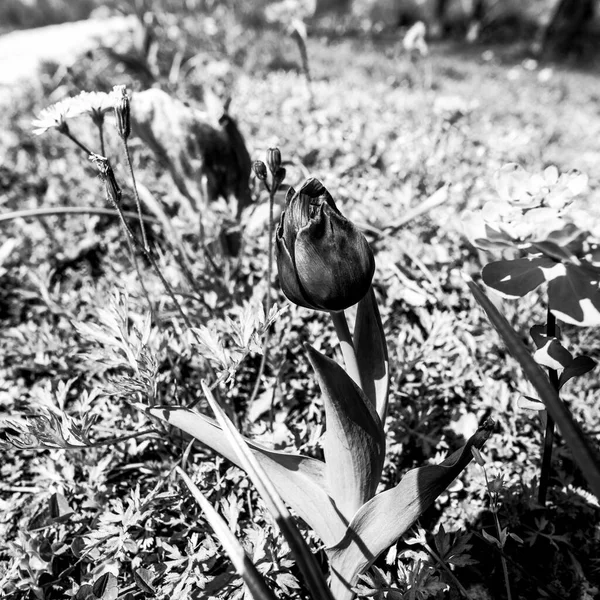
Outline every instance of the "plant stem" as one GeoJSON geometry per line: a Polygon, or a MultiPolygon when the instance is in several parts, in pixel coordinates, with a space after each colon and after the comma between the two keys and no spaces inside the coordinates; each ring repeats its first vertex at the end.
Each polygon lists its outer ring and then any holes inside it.
{"type": "Polygon", "coordinates": [[[344,311],[338,312],[330,312],[331,317],[339,340],[346,367],[346,371],[356,384],[362,389],[362,383],[355,349],[344,311]]]}
{"type": "Polygon", "coordinates": [[[141,204],[138,192],[128,144],[126,139],[122,138],[124,148],[127,162],[133,187],[134,195],[142,237],[144,251],[149,252],[149,247],[145,229],[143,217],[141,209],[141,204]]]}
{"type": "Polygon", "coordinates": [[[102,156],[106,156],[105,151],[105,144],[104,140],[103,123],[101,122],[96,126],[98,127],[99,137],[100,142],[101,154],[102,156]]]}
{"type": "MultiPolygon", "coordinates": [[[[269,194],[269,212],[268,235],[268,253],[267,276],[267,292],[265,306],[265,319],[268,320],[272,304],[271,284],[272,278],[273,250],[273,227],[274,197],[278,187],[277,184],[269,187],[265,181],[269,194]]],[[[264,372],[268,355],[268,350],[270,338],[270,327],[266,327],[263,344],[263,351],[259,368],[253,391],[250,398],[249,404],[251,405],[257,397],[261,382],[264,372]]],[[[273,411],[271,406],[270,416],[271,422],[271,431],[273,428],[273,411]]]]}
{"type": "Polygon", "coordinates": [[[62,133],[72,141],[89,156],[93,153],[82,143],[74,136],[71,134],[69,130],[62,131],[62,133]]]}
{"type": "MultiPolygon", "coordinates": [[[[68,214],[90,214],[111,216],[115,217],[115,211],[109,208],[93,207],[48,207],[44,208],[26,209],[3,214],[0,215],[0,222],[21,218],[35,217],[58,216],[68,214]]],[[[144,222],[153,224],[158,223],[157,219],[148,216],[144,216],[144,222]]],[[[124,216],[130,218],[137,218],[137,213],[123,211],[124,216]]]]}
{"type": "MultiPolygon", "coordinates": [[[[543,446],[542,462],[540,476],[540,480],[538,492],[538,502],[545,507],[550,474],[552,453],[554,438],[555,422],[546,410],[546,423],[543,446]]],[[[547,316],[546,333],[549,338],[556,336],[556,319],[548,306],[547,316]]],[[[548,368],[548,372],[550,381],[555,390],[559,393],[559,387],[558,382],[559,380],[557,370],[548,368]]]]}
{"type": "MultiPolygon", "coordinates": [[[[490,505],[494,519],[497,535],[497,539],[500,544],[502,537],[502,531],[498,517],[498,493],[492,491],[485,466],[482,467],[490,501],[490,505]]],[[[507,595],[507,600],[512,600],[512,596],[511,591],[507,563],[503,553],[500,556],[503,570],[504,582],[507,595]]],[[[504,546],[502,545],[500,550],[504,550],[504,546]]]]}

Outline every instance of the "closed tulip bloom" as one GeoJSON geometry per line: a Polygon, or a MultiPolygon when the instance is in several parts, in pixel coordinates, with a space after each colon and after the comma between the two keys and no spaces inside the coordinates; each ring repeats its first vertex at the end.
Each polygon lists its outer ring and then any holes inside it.
{"type": "Polygon", "coordinates": [[[297,193],[291,186],[287,193],[285,210],[281,216],[276,235],[277,262],[281,287],[288,299],[303,307],[326,311],[341,311],[358,302],[365,296],[371,285],[375,266],[373,254],[367,241],[360,231],[340,213],[327,189],[317,179],[309,178],[297,193]]]}

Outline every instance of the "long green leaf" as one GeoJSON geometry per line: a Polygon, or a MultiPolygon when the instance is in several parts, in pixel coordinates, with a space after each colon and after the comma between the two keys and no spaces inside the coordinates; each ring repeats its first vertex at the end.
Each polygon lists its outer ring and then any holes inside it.
{"type": "Polygon", "coordinates": [[[592,446],[567,407],[561,400],[545,373],[535,361],[517,333],[477,284],[468,277],[467,282],[475,298],[485,311],[490,321],[499,334],[509,350],[522,367],[526,376],[535,388],[546,409],[559,428],[564,439],[571,451],[576,462],[586,478],[594,494],[600,499],[600,460],[597,449],[592,446]]]}
{"type": "Polygon", "coordinates": [[[246,554],[241,544],[230,530],[227,524],[184,471],[180,467],[176,467],[176,471],[185,483],[205,514],[208,521],[218,537],[237,571],[241,575],[255,600],[276,600],[276,596],[268,586],[264,578],[246,554]]]}
{"type": "Polygon", "coordinates": [[[375,407],[382,423],[384,425],[387,412],[387,405],[389,385],[389,361],[386,341],[380,315],[372,286],[370,291],[358,304],[356,320],[354,331],[354,342],[363,390],[375,407]]]}
{"type": "Polygon", "coordinates": [[[398,485],[375,496],[360,509],[352,521],[343,540],[327,550],[332,574],[331,587],[336,600],[351,600],[354,596],[351,587],[355,585],[359,574],[369,567],[379,555],[399,539],[469,463],[472,457],[471,450],[472,446],[480,448],[490,436],[493,422],[489,421],[472,436],[464,447],[453,454],[439,465],[428,465],[411,470],[404,476],[398,485]]]}
{"type": "Polygon", "coordinates": [[[287,542],[311,594],[315,600],[334,600],[330,590],[316,560],[294,522],[280,495],[246,442],[214,397],[210,389],[206,384],[202,382],[203,391],[221,427],[226,434],[233,447],[242,467],[250,478],[274,519],[287,542]]]}
{"type": "MultiPolygon", "coordinates": [[[[245,441],[286,503],[313,529],[326,545],[334,544],[342,538],[348,523],[340,516],[328,494],[325,476],[325,466],[323,462],[306,456],[276,451],[264,447],[250,440],[245,441]]],[[[179,428],[208,446],[241,468],[241,463],[237,456],[232,444],[218,424],[213,420],[193,410],[183,408],[154,407],[145,409],[148,413],[179,428]]]]}
{"type": "Polygon", "coordinates": [[[374,495],[379,482],[385,456],[385,437],[382,425],[375,408],[362,391],[339,364],[307,345],[308,356],[322,391],[325,408],[326,428],[324,444],[325,468],[330,495],[343,515],[350,520],[361,506],[374,495]]]}

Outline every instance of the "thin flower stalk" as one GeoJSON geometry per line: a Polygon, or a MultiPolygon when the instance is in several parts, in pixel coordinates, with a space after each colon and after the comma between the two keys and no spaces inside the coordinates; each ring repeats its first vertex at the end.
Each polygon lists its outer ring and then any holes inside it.
{"type": "MultiPolygon", "coordinates": [[[[267,267],[267,289],[265,303],[265,313],[267,317],[270,313],[272,305],[272,295],[273,249],[274,215],[274,197],[285,177],[285,169],[281,167],[281,154],[278,148],[270,149],[267,156],[267,162],[271,175],[271,185],[267,180],[267,169],[265,164],[261,161],[255,161],[253,168],[257,178],[263,182],[269,194],[268,248],[267,254],[268,258],[267,267]]],[[[263,344],[263,350],[256,380],[249,402],[251,406],[258,395],[268,356],[271,328],[267,327],[265,330],[263,344]]],[[[271,421],[271,430],[273,425],[271,421]]]]}
{"type": "Polygon", "coordinates": [[[125,85],[118,85],[113,87],[114,103],[114,110],[116,118],[117,129],[122,142],[134,193],[134,197],[138,214],[143,246],[145,251],[149,253],[149,247],[144,224],[140,198],[138,192],[135,175],[132,163],[131,156],[128,144],[128,139],[131,133],[130,103],[125,85]]]}
{"type": "MultiPolygon", "coordinates": [[[[542,462],[540,474],[540,479],[538,491],[538,502],[544,507],[546,503],[546,497],[549,483],[555,428],[554,418],[546,411],[546,425],[544,435],[542,462]]],[[[548,308],[547,315],[546,331],[548,337],[552,338],[556,336],[556,318],[548,308]]],[[[559,377],[556,369],[548,368],[548,374],[551,383],[559,396],[559,377]]]]}

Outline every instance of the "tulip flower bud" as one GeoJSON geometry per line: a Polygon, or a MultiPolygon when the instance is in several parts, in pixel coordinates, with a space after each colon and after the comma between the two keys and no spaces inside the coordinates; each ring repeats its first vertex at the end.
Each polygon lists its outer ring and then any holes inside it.
{"type": "Polygon", "coordinates": [[[267,155],[267,165],[273,176],[277,173],[278,169],[281,167],[282,161],[280,150],[277,148],[269,148],[267,155]]]}
{"type": "Polygon", "coordinates": [[[253,163],[252,167],[255,174],[258,179],[262,181],[265,181],[267,177],[267,168],[263,161],[258,160],[253,163]]]}
{"type": "Polygon", "coordinates": [[[276,235],[277,262],[281,287],[287,298],[298,305],[316,310],[331,311],[341,311],[360,301],[370,289],[375,266],[374,258],[370,246],[360,231],[340,213],[328,191],[318,180],[311,178],[304,183],[298,192],[290,188],[287,193],[285,210],[281,216],[276,235]]]}
{"type": "Polygon", "coordinates": [[[114,108],[118,133],[123,140],[127,140],[129,137],[131,132],[130,117],[130,104],[125,85],[117,85],[113,87],[114,101],[114,108]]]}

